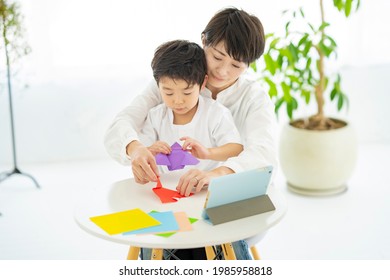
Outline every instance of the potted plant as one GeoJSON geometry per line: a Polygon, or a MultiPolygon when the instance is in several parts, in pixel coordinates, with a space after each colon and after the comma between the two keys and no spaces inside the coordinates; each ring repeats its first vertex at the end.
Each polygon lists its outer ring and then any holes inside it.
{"type": "Polygon", "coordinates": [[[39,189],[39,183],[29,174],[20,171],[17,165],[15,130],[13,113],[12,92],[12,84],[11,80],[12,74],[11,69],[11,65],[15,63],[21,57],[28,54],[31,50],[24,38],[24,31],[22,22],[23,18],[20,11],[20,5],[16,2],[11,2],[4,0],[0,0],[0,50],[4,51],[4,55],[5,61],[3,60],[6,71],[6,77],[9,100],[9,107],[11,127],[12,146],[13,164],[13,169],[10,171],[0,172],[0,182],[1,182],[14,175],[22,175],[31,179],[39,189]]]}
{"type": "MultiPolygon", "coordinates": [[[[279,36],[273,33],[267,35],[268,50],[263,56],[264,66],[261,71],[256,63],[251,65],[256,72],[261,72],[261,81],[268,90],[270,96],[275,102],[276,114],[284,106],[290,121],[282,130],[280,141],[280,164],[291,190],[304,194],[332,194],[340,192],[346,189],[346,183],[353,171],[355,165],[357,150],[357,142],[353,128],[348,122],[327,116],[324,111],[326,97],[329,93],[329,100],[336,103],[338,111],[348,106],[348,99],[341,86],[341,75],[337,73],[330,73],[326,71],[326,64],[329,60],[337,58],[337,45],[335,41],[328,33],[330,23],[326,21],[323,0],[319,0],[320,19],[317,25],[308,21],[303,9],[283,11],[284,15],[287,19],[285,26],[285,34],[279,36]],[[294,114],[302,105],[310,104],[314,99],[317,111],[314,115],[299,119],[294,119],[294,114]]],[[[360,0],[333,0],[333,5],[347,17],[360,6],[360,0]]]]}

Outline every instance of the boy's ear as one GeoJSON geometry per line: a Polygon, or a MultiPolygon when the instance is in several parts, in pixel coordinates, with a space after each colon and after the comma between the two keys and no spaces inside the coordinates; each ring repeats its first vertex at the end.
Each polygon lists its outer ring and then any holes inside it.
{"type": "Polygon", "coordinates": [[[201,90],[203,90],[206,86],[208,79],[208,75],[206,74],[202,85],[201,86],[201,90]]]}

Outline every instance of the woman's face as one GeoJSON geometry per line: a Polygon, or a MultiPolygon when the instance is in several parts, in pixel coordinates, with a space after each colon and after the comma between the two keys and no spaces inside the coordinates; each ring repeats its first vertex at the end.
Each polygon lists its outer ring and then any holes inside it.
{"type": "Polygon", "coordinates": [[[243,72],[247,70],[248,66],[246,63],[238,61],[229,56],[225,50],[225,46],[223,40],[215,46],[204,46],[205,53],[207,62],[208,73],[208,77],[207,88],[211,90],[215,94],[227,88],[233,84],[243,72]]]}

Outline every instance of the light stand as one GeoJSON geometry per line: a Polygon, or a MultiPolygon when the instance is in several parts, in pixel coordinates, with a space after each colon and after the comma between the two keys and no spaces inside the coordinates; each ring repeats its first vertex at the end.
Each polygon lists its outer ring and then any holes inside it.
{"type": "Polygon", "coordinates": [[[11,124],[12,142],[13,156],[13,170],[0,173],[0,183],[10,177],[14,175],[20,175],[25,176],[29,178],[33,181],[37,188],[41,188],[40,187],[38,183],[35,179],[34,177],[29,174],[20,171],[17,165],[15,138],[14,120],[13,115],[12,93],[11,84],[10,64],[8,50],[7,45],[6,43],[4,47],[6,56],[7,68],[8,92],[9,98],[9,100],[10,120],[11,124]]]}

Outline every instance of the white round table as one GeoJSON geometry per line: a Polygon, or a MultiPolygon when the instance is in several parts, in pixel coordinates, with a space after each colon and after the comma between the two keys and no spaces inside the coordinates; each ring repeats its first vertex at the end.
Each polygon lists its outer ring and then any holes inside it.
{"type": "MultiPolygon", "coordinates": [[[[137,184],[132,177],[122,181],[116,182],[108,186],[98,187],[92,190],[86,197],[82,198],[76,207],[74,215],[79,226],[89,233],[103,239],[136,247],[174,249],[196,248],[224,244],[253,237],[262,234],[281,220],[287,210],[287,203],[279,191],[275,189],[269,189],[267,193],[275,206],[276,210],[217,225],[212,225],[204,221],[201,216],[205,201],[207,190],[203,190],[189,197],[183,198],[176,202],[163,204],[152,190],[157,183],[150,183],[143,185],[137,184]],[[152,234],[134,235],[124,235],[120,234],[112,235],[108,234],[89,219],[92,217],[127,210],[138,208],[147,213],[153,210],[162,211],[184,212],[190,217],[200,219],[192,224],[193,230],[189,231],[178,232],[168,238],[163,237],[152,234]]],[[[160,179],[164,188],[175,189],[182,171],[176,171],[161,175],[160,179]]]]}

